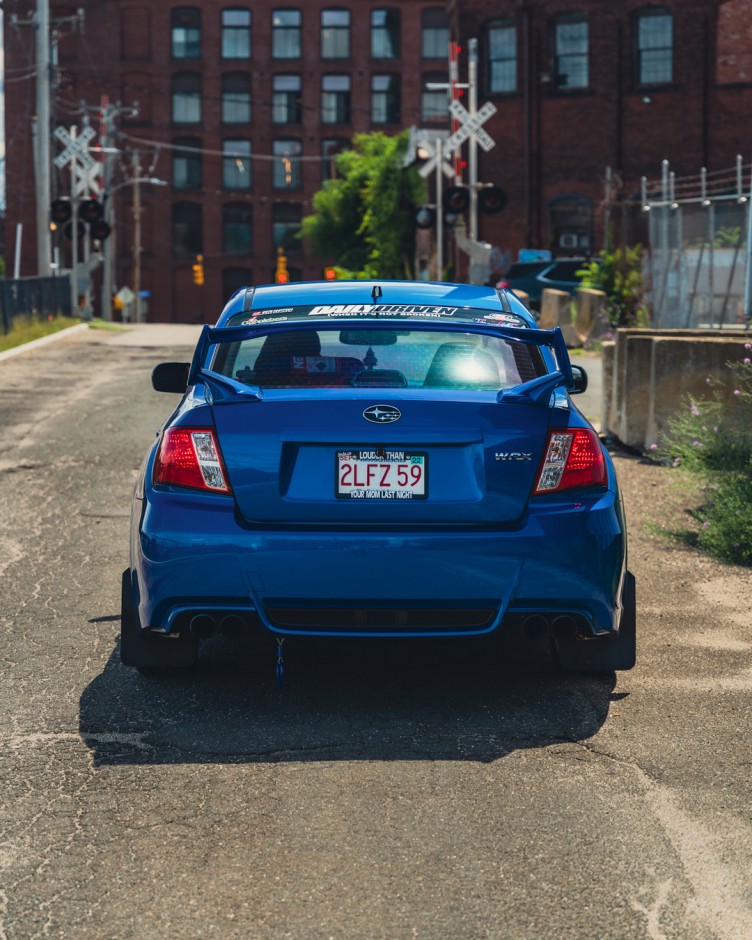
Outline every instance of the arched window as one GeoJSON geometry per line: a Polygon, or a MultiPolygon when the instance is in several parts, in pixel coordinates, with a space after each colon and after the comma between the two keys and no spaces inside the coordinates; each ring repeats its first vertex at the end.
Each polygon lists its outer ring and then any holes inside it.
{"type": "Polygon", "coordinates": [[[302,146],[299,140],[276,139],[272,144],[274,158],[273,167],[273,188],[278,189],[298,189],[301,184],[300,162],[299,158],[302,152],[302,146]]]}
{"type": "Polygon", "coordinates": [[[272,13],[272,57],[276,59],[299,58],[301,54],[301,36],[302,16],[300,10],[294,9],[274,9],[272,13]]]}
{"type": "Polygon", "coordinates": [[[350,58],[350,26],[351,18],[350,11],[345,9],[323,9],[321,13],[321,57],[325,59],[333,59],[350,58]]]}
{"type": "Polygon", "coordinates": [[[222,241],[223,251],[227,254],[249,254],[252,247],[252,207],[247,203],[234,202],[222,205],[222,241]]]}
{"type": "Polygon", "coordinates": [[[279,74],[273,76],[272,83],[273,92],[272,99],[272,119],[274,123],[300,123],[302,119],[302,103],[301,99],[302,87],[301,75],[297,74],[279,74]]]}
{"type": "Polygon", "coordinates": [[[421,120],[431,122],[448,121],[449,115],[449,102],[447,86],[448,82],[448,74],[439,72],[425,73],[423,76],[421,96],[421,120]],[[444,85],[443,89],[429,86],[444,85]]]}
{"type": "Polygon", "coordinates": [[[174,188],[181,189],[200,188],[202,184],[201,139],[188,137],[186,138],[177,138],[172,142],[175,148],[172,152],[172,184],[174,188]]]}
{"type": "Polygon", "coordinates": [[[395,59],[400,57],[400,42],[401,24],[400,11],[396,9],[374,9],[371,13],[371,54],[374,59],[395,59]]]}
{"type": "Polygon", "coordinates": [[[517,28],[512,22],[505,20],[489,22],[486,35],[487,47],[487,84],[489,93],[509,93],[517,91],[517,28]]]}
{"type": "Polygon", "coordinates": [[[673,77],[673,17],[667,9],[660,7],[648,7],[637,11],[635,18],[636,82],[641,85],[670,84],[673,77]]]}
{"type": "Polygon", "coordinates": [[[298,236],[300,229],[302,214],[301,206],[296,203],[275,202],[273,209],[273,242],[275,249],[281,247],[286,255],[300,253],[302,249],[302,244],[298,236]]]}
{"type": "Polygon", "coordinates": [[[222,122],[226,124],[248,124],[251,120],[251,93],[250,76],[246,73],[228,73],[222,76],[221,85],[221,110],[222,122]]]}
{"type": "Polygon", "coordinates": [[[375,124],[397,124],[401,121],[400,94],[400,76],[396,74],[374,74],[371,78],[371,121],[375,124]]]}
{"type": "Polygon", "coordinates": [[[556,88],[561,91],[585,88],[589,86],[589,31],[587,19],[579,13],[569,13],[555,17],[553,25],[553,38],[556,88]]]}
{"type": "Polygon", "coordinates": [[[350,75],[322,75],[321,98],[321,122],[326,123],[336,123],[341,124],[350,122],[351,114],[351,84],[350,75]]]}
{"type": "Polygon", "coordinates": [[[202,252],[202,208],[199,203],[185,202],[175,202],[172,208],[172,249],[174,254],[196,254],[202,252]]]}
{"type": "Polygon", "coordinates": [[[173,75],[171,84],[172,106],[172,119],[174,123],[200,123],[202,110],[201,77],[198,73],[183,72],[173,75]]]}
{"type": "Polygon", "coordinates": [[[422,11],[421,18],[421,54],[423,58],[446,59],[448,54],[449,32],[449,24],[446,12],[441,8],[430,8],[422,11]]]}
{"type": "Polygon", "coordinates": [[[222,178],[223,189],[250,189],[252,182],[251,141],[242,139],[227,139],[223,143],[222,178]]]}
{"type": "Polygon", "coordinates": [[[172,58],[177,59],[196,59],[201,57],[201,10],[193,7],[179,7],[171,10],[171,40],[172,58]]]}
{"type": "Polygon", "coordinates": [[[251,32],[252,16],[250,10],[242,8],[228,8],[221,11],[221,54],[223,59],[249,59],[251,55],[251,32]]]}

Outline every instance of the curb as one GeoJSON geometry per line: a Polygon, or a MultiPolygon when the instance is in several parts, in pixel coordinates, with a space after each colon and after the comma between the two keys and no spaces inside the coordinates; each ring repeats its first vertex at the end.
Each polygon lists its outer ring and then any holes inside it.
{"type": "Polygon", "coordinates": [[[0,362],[13,356],[36,348],[45,345],[65,336],[89,328],[88,323],[80,323],[24,344],[22,344],[0,353],[0,362]]]}

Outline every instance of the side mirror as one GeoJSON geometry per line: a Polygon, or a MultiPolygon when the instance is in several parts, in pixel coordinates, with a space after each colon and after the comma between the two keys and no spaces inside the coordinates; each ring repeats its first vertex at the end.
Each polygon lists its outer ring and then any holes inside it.
{"type": "Polygon", "coordinates": [[[574,382],[573,388],[569,389],[569,394],[579,394],[585,392],[588,386],[588,377],[587,373],[583,367],[576,365],[572,365],[571,368],[573,376],[574,382]]]}
{"type": "Polygon", "coordinates": [[[152,372],[152,385],[155,391],[184,394],[186,390],[190,368],[190,363],[184,362],[165,362],[157,365],[152,372]]]}

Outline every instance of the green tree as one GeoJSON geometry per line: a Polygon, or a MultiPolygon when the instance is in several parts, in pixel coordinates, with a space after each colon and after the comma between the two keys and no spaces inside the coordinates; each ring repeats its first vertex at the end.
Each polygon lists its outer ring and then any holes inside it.
{"type": "Polygon", "coordinates": [[[359,278],[402,278],[412,276],[415,236],[414,208],[424,199],[424,184],[415,168],[402,166],[408,138],[407,131],[395,137],[377,133],[354,135],[352,149],[339,154],[336,159],[337,177],[326,181],[312,199],[313,213],[303,219],[301,235],[310,242],[314,254],[324,260],[333,260],[341,275],[359,278]]]}

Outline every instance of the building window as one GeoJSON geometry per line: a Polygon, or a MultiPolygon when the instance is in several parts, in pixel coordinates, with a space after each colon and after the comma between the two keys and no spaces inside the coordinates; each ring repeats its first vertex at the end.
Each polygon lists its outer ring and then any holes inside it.
{"type": "Polygon", "coordinates": [[[639,84],[669,84],[673,78],[673,19],[671,13],[663,8],[653,7],[637,12],[637,79],[639,84]]]}
{"type": "Polygon", "coordinates": [[[297,58],[301,57],[301,24],[302,20],[301,11],[294,9],[277,9],[272,12],[272,57],[276,59],[297,58]]]}
{"type": "Polygon", "coordinates": [[[202,184],[201,140],[197,138],[179,138],[174,141],[175,148],[172,152],[172,183],[174,188],[181,189],[187,189],[200,188],[202,184]]]}
{"type": "Polygon", "coordinates": [[[201,52],[201,12],[198,8],[176,8],[171,11],[171,35],[172,55],[173,59],[193,59],[200,58],[201,52]]]}
{"type": "Polygon", "coordinates": [[[346,10],[336,10],[330,9],[321,11],[321,56],[325,59],[333,59],[350,58],[350,12],[346,10]]]}
{"type": "Polygon", "coordinates": [[[275,249],[281,247],[286,255],[300,253],[302,246],[299,236],[302,214],[302,210],[300,204],[286,203],[275,203],[273,207],[273,241],[275,249]]]}
{"type": "Polygon", "coordinates": [[[350,149],[350,141],[345,138],[331,138],[322,141],[322,180],[333,179],[338,176],[336,161],[337,154],[350,149]]]}
{"type": "Polygon", "coordinates": [[[421,117],[423,121],[435,122],[439,120],[447,121],[449,116],[448,106],[449,106],[448,92],[447,88],[431,88],[427,86],[439,84],[445,86],[449,83],[447,73],[426,73],[423,78],[421,97],[421,117]]]}
{"type": "Polygon", "coordinates": [[[554,47],[556,88],[565,90],[587,88],[589,83],[588,48],[589,44],[588,21],[579,14],[568,14],[557,17],[554,23],[554,47]]]}
{"type": "Polygon", "coordinates": [[[300,123],[302,119],[301,94],[301,75],[288,74],[290,75],[273,75],[272,121],[275,123],[300,123]]]}
{"type": "Polygon", "coordinates": [[[172,78],[171,86],[172,108],[172,121],[177,124],[194,123],[200,123],[202,110],[201,87],[201,76],[195,73],[177,73],[172,78]]]}
{"type": "Polygon", "coordinates": [[[230,73],[222,76],[221,85],[221,112],[222,122],[228,124],[248,124],[251,120],[251,99],[250,76],[244,73],[230,73]]]}
{"type": "Polygon", "coordinates": [[[493,22],[488,26],[487,37],[488,88],[489,93],[509,93],[517,90],[517,31],[515,26],[507,22],[493,22]]]}
{"type": "Polygon", "coordinates": [[[249,189],[252,183],[251,160],[251,144],[249,140],[225,140],[223,144],[222,175],[222,184],[225,189],[249,189]]]}
{"type": "Polygon", "coordinates": [[[284,140],[280,139],[273,142],[273,153],[274,157],[273,168],[273,188],[278,189],[297,189],[301,186],[300,163],[299,158],[302,152],[302,147],[300,142],[296,140],[284,140]]]}
{"type": "Polygon", "coordinates": [[[395,59],[400,57],[400,10],[388,9],[374,9],[371,14],[371,54],[373,58],[384,59],[395,59]]]}
{"type": "Polygon", "coordinates": [[[202,252],[202,208],[199,203],[185,202],[175,202],[172,208],[172,249],[174,254],[194,254],[202,252]]]}
{"type": "Polygon", "coordinates": [[[448,54],[449,34],[449,26],[446,13],[443,9],[432,8],[423,11],[421,15],[421,53],[423,58],[433,58],[446,59],[448,54]]]}
{"type": "Polygon", "coordinates": [[[223,10],[221,14],[221,54],[223,59],[249,59],[251,55],[251,32],[252,16],[250,10],[238,8],[229,8],[223,10]]]}
{"type": "Polygon", "coordinates": [[[245,203],[229,203],[222,206],[222,240],[223,252],[230,254],[249,254],[252,247],[252,211],[251,206],[245,203]]]}
{"type": "Polygon", "coordinates": [[[322,79],[321,114],[322,123],[349,123],[351,107],[351,84],[349,75],[324,75],[322,79]]]}
{"type": "Polygon", "coordinates": [[[373,75],[371,81],[371,119],[373,124],[396,124],[400,122],[400,80],[398,75],[373,75]]]}

